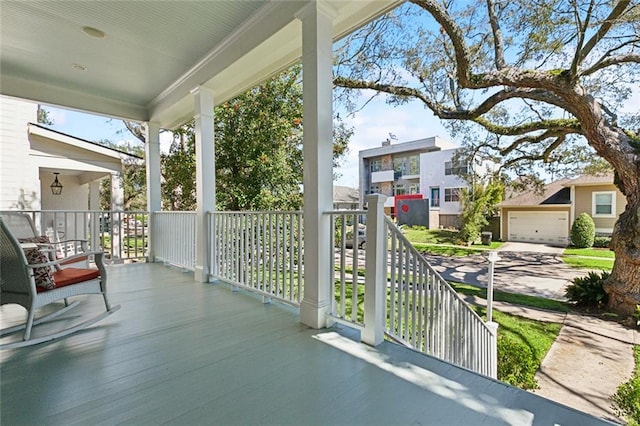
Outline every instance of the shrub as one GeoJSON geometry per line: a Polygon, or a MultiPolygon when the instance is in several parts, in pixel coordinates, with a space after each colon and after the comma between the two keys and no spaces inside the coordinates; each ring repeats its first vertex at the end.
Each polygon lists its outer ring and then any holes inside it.
{"type": "Polygon", "coordinates": [[[594,239],[593,247],[602,248],[610,248],[611,238],[611,237],[600,236],[596,236],[594,239]]]}
{"type": "Polygon", "coordinates": [[[537,369],[532,350],[529,346],[507,335],[499,335],[497,343],[498,348],[497,373],[498,379],[517,387],[527,390],[539,388],[535,376],[537,369]]]}
{"type": "Polygon", "coordinates": [[[584,306],[598,306],[606,304],[608,301],[608,296],[604,290],[604,281],[609,277],[610,273],[605,271],[600,274],[592,271],[587,276],[575,278],[572,283],[565,289],[565,295],[569,300],[577,303],[577,305],[584,306]]]}
{"type": "Polygon", "coordinates": [[[581,213],[575,220],[571,229],[571,242],[575,247],[582,248],[588,248],[593,246],[595,237],[595,224],[591,216],[586,213],[581,213]]]}
{"type": "Polygon", "coordinates": [[[634,351],[636,362],[636,370],[633,377],[628,381],[620,385],[615,393],[611,398],[615,410],[617,415],[625,418],[630,426],[640,426],[640,346],[635,346],[634,351]]]}

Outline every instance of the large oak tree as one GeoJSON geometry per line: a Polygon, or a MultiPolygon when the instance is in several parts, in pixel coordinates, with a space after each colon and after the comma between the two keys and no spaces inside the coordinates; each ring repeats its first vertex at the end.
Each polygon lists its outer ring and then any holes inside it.
{"type": "Polygon", "coordinates": [[[347,89],[370,89],[390,95],[390,102],[401,103],[411,99],[419,100],[440,119],[451,120],[451,128],[467,132],[470,125],[483,130],[491,136],[469,141],[476,150],[501,157],[502,164],[525,176],[538,161],[554,171],[563,166],[580,165],[594,152],[614,169],[615,183],[626,198],[627,206],[616,222],[611,243],[616,256],[613,272],[605,285],[611,309],[627,314],[634,312],[640,301],[640,114],[626,103],[640,88],[640,6],[637,0],[479,0],[475,2],[448,0],[412,0],[405,5],[346,38],[339,47],[334,84],[347,89]]]}

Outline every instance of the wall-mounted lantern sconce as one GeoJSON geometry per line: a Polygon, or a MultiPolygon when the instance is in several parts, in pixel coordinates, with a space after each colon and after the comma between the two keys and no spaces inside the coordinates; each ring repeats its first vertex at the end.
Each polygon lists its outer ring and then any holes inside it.
{"type": "Polygon", "coordinates": [[[50,185],[51,190],[53,195],[61,195],[63,187],[63,185],[59,182],[57,174],[58,176],[59,172],[54,172],[55,178],[54,182],[50,185]]]}

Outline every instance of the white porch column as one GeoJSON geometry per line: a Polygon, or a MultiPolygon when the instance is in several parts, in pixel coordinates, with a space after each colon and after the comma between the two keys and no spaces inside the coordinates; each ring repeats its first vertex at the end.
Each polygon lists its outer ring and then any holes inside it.
{"type": "Polygon", "coordinates": [[[195,104],[195,136],[196,170],[197,213],[196,226],[196,256],[195,279],[200,282],[207,282],[211,271],[209,263],[209,250],[215,250],[209,246],[209,232],[206,213],[215,210],[216,193],[215,188],[215,162],[214,139],[214,109],[213,92],[200,86],[192,90],[195,104]]]}
{"type": "Polygon", "coordinates": [[[100,210],[100,179],[96,180],[89,181],[89,209],[92,213],[90,215],[90,250],[98,250],[100,246],[100,221],[99,214],[95,213],[95,212],[100,210]]]}
{"type": "Polygon", "coordinates": [[[145,151],[146,173],[147,195],[147,210],[149,211],[148,236],[147,256],[148,262],[154,262],[155,258],[155,244],[156,240],[155,235],[156,230],[155,227],[154,212],[161,210],[161,182],[160,159],[160,146],[159,139],[160,129],[158,123],[152,122],[146,122],[146,138],[145,151]]]}
{"type": "Polygon", "coordinates": [[[111,220],[112,234],[111,246],[112,259],[115,261],[121,257],[122,217],[124,198],[123,181],[122,174],[116,172],[111,174],[111,204],[112,216],[111,220]]]}
{"type": "Polygon", "coordinates": [[[333,253],[330,244],[330,219],[323,212],[332,210],[332,188],[333,180],[332,157],[332,15],[328,8],[314,1],[297,17],[302,20],[303,44],[303,83],[304,127],[303,150],[304,218],[304,278],[305,282],[304,295],[300,309],[301,322],[313,328],[323,328],[329,325],[325,315],[330,310],[330,283],[334,276],[330,268],[330,260],[333,253]]]}
{"type": "Polygon", "coordinates": [[[384,204],[387,197],[379,194],[372,194],[365,197],[368,206],[366,236],[367,243],[365,257],[366,262],[365,283],[364,318],[365,327],[361,336],[363,342],[373,346],[380,345],[384,341],[385,321],[385,309],[387,281],[385,267],[385,257],[387,256],[386,243],[387,234],[385,233],[384,214],[384,204]]]}

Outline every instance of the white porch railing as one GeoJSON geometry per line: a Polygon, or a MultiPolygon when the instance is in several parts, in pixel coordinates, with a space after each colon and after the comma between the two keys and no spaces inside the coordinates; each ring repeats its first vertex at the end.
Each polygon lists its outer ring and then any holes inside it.
{"type": "Polygon", "coordinates": [[[303,219],[302,212],[214,212],[209,214],[209,228],[213,237],[211,259],[213,278],[259,293],[268,298],[273,298],[299,307],[303,290],[303,219]]]}
{"type": "Polygon", "coordinates": [[[353,217],[353,223],[362,223],[364,211],[335,211],[327,212],[332,218],[332,233],[335,279],[332,288],[334,302],[329,316],[333,321],[345,323],[362,330],[363,341],[375,345],[381,341],[383,333],[393,340],[428,354],[479,373],[495,378],[497,374],[497,324],[484,322],[463,300],[411,244],[390,219],[383,216],[383,204],[374,195],[369,201],[369,208],[366,214],[366,250],[345,247],[349,245],[353,247],[359,237],[355,237],[348,219],[353,217]],[[345,244],[350,239],[354,240],[351,244],[345,244]]]}
{"type": "Polygon", "coordinates": [[[90,250],[102,250],[106,252],[107,257],[115,261],[126,260],[145,260],[147,255],[148,233],[148,211],[113,211],[83,210],[79,211],[59,210],[45,210],[41,211],[29,210],[20,212],[30,215],[39,231],[42,235],[46,235],[53,241],[80,239],[87,240],[90,250]]]}
{"type": "Polygon", "coordinates": [[[335,253],[331,258],[331,269],[334,273],[334,279],[331,283],[332,302],[330,316],[333,321],[364,330],[364,279],[366,238],[364,234],[364,226],[366,211],[362,210],[336,210],[324,213],[330,216],[331,244],[335,253]]]}
{"type": "Polygon", "coordinates": [[[191,271],[195,270],[196,257],[195,252],[196,212],[190,211],[183,211],[179,212],[171,211],[162,211],[158,212],[154,212],[154,225],[155,229],[153,235],[154,240],[155,260],[160,261],[186,269],[191,271]]]}

